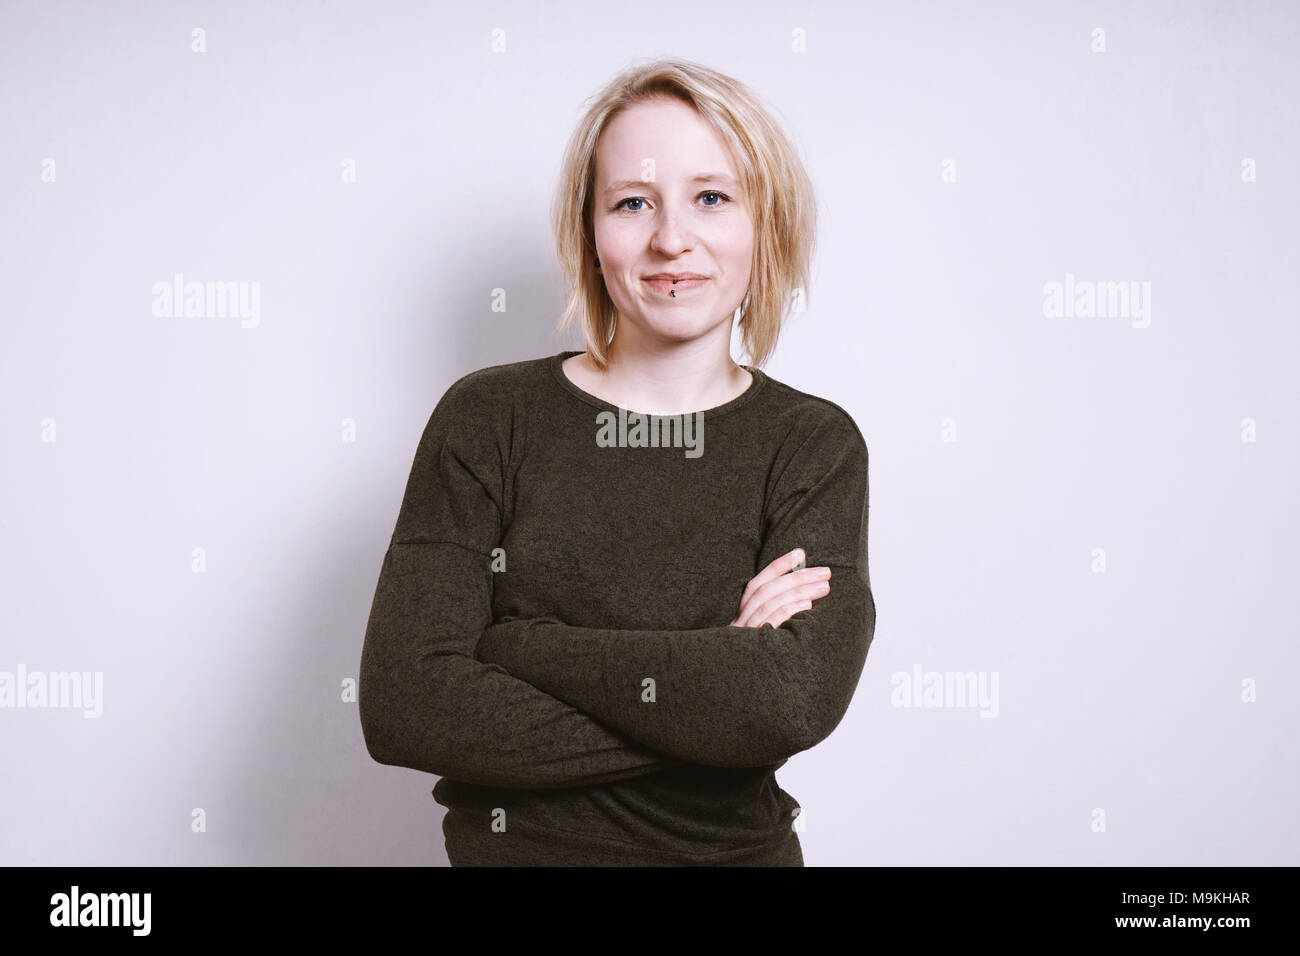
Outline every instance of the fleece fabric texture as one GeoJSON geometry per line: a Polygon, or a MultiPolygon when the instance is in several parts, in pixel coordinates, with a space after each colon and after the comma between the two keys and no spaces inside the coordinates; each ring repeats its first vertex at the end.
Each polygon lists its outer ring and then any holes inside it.
{"type": "Polygon", "coordinates": [[[439,775],[432,797],[447,811],[441,824],[451,865],[802,865],[797,802],[776,783],[775,770],[832,733],[849,707],[874,635],[876,612],[868,571],[868,448],[854,420],[836,404],[791,388],[753,367],[750,388],[724,405],[691,415],[648,419],[580,390],[562,371],[563,353],[482,369],[455,381],[435,407],[419,442],[363,638],[358,706],[367,750],[377,762],[439,775]],[[809,565],[831,567],[830,592],[777,628],[733,627],[746,583],[770,562],[798,547],[809,565]]]}

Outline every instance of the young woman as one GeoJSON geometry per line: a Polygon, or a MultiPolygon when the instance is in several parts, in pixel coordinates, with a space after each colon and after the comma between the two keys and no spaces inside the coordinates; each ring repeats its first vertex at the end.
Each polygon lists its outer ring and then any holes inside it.
{"type": "Polygon", "coordinates": [[[691,62],[664,60],[623,72],[595,99],[569,143],[554,218],[561,263],[575,289],[561,325],[582,317],[587,349],[482,369],[457,380],[438,403],[422,436],[378,584],[362,652],[359,705],[366,746],[376,761],[438,774],[433,798],[447,809],[442,828],[451,865],[801,865],[799,806],[774,780],[778,767],[831,734],[847,710],[875,631],[875,607],[867,571],[868,450],[854,420],[837,405],[781,384],[758,369],[774,347],[791,298],[806,287],[815,221],[812,187],[794,150],[753,93],[737,81],[691,62]],[[732,362],[729,343],[736,314],[753,367],[732,362]]]}

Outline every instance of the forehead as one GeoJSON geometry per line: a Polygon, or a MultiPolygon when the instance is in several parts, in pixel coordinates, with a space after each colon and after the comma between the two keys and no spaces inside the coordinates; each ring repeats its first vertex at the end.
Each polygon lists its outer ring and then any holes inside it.
{"type": "Polygon", "coordinates": [[[598,141],[596,153],[596,176],[598,188],[607,188],[611,183],[627,181],[641,183],[643,174],[652,170],[656,180],[695,179],[702,176],[715,175],[729,179],[734,187],[738,182],[737,170],[725,140],[709,121],[702,117],[689,105],[677,100],[658,99],[633,105],[609,122],[598,141]]]}

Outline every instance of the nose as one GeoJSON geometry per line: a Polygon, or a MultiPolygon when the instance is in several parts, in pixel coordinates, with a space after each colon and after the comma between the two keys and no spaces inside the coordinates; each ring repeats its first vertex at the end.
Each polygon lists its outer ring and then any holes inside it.
{"type": "Polygon", "coordinates": [[[657,219],[651,239],[651,248],[657,253],[667,258],[672,258],[690,250],[693,239],[683,217],[669,201],[663,205],[663,212],[657,219]]]}

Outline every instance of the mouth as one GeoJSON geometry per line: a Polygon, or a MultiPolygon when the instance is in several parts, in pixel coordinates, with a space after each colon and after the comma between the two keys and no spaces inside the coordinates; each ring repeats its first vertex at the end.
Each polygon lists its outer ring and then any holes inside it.
{"type": "Polygon", "coordinates": [[[658,293],[674,298],[702,287],[710,280],[706,277],[695,274],[682,274],[675,278],[670,274],[659,274],[647,277],[643,280],[658,293]]]}

